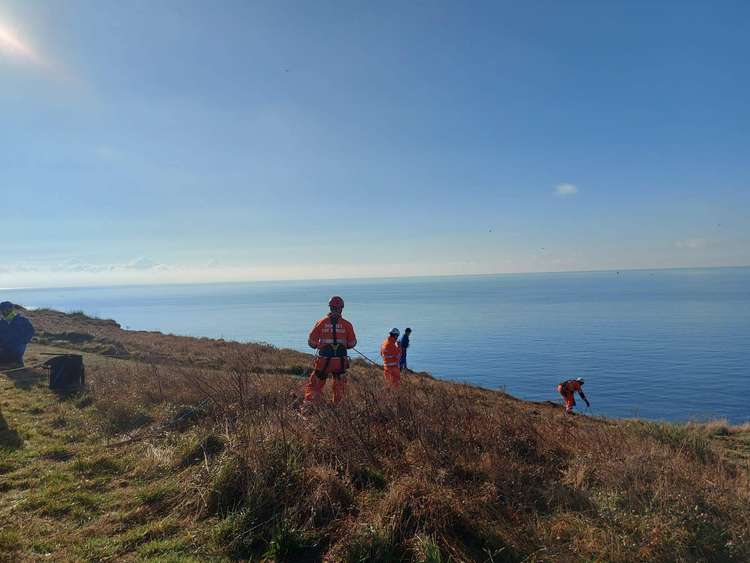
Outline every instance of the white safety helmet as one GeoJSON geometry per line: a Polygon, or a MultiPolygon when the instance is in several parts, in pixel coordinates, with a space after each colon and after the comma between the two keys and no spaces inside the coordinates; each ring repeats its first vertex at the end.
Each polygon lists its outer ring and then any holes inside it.
{"type": "Polygon", "coordinates": [[[581,378],[579,377],[574,380],[580,383],[580,384],[584,384],[584,380],[581,378]]]}
{"type": "Polygon", "coordinates": [[[400,334],[400,333],[399,329],[394,327],[390,330],[389,334],[395,336],[399,336],[400,334]]]}

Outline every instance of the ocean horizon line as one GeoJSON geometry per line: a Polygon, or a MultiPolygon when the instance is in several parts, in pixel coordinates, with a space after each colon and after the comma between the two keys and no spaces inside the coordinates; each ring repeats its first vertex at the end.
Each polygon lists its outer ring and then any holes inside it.
{"type": "Polygon", "coordinates": [[[239,285],[256,284],[297,283],[363,282],[372,281],[427,280],[433,280],[467,278],[480,278],[572,274],[587,274],[631,272],[659,272],[680,271],[746,269],[750,268],[750,264],[745,265],[701,266],[689,266],[654,268],[622,268],[579,270],[565,270],[509,272],[455,274],[436,274],[393,276],[373,276],[330,278],[290,278],[251,280],[213,281],[160,282],[148,283],[125,283],[66,285],[7,287],[0,288],[0,291],[72,290],[89,289],[130,288],[149,287],[239,285]]]}

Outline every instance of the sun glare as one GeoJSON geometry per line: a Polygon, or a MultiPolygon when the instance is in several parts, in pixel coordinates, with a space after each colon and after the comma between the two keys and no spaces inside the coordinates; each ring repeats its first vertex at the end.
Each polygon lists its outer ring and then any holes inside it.
{"type": "Polygon", "coordinates": [[[39,56],[29,45],[19,38],[17,33],[3,23],[0,23],[0,53],[5,54],[16,59],[30,61],[36,64],[43,64],[43,60],[39,56]]]}

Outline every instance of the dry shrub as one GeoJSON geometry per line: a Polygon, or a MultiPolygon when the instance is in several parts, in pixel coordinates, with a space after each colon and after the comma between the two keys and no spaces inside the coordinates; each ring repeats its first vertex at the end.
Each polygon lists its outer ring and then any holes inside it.
{"type": "Polygon", "coordinates": [[[92,419],[101,432],[105,434],[114,435],[129,432],[150,424],[154,420],[151,414],[140,405],[134,405],[130,404],[125,401],[103,399],[95,403],[96,410],[98,416],[92,419]]]}
{"type": "Polygon", "coordinates": [[[577,512],[559,512],[543,524],[544,550],[545,557],[540,560],[581,561],[606,561],[614,563],[632,562],[639,559],[633,551],[633,546],[628,537],[615,527],[603,526],[596,519],[577,512]]]}
{"type": "Polygon", "coordinates": [[[406,560],[406,553],[398,549],[392,542],[387,531],[375,527],[367,522],[351,527],[340,534],[341,540],[332,547],[327,554],[325,561],[345,562],[350,563],[400,561],[406,560]]]}
{"type": "Polygon", "coordinates": [[[393,483],[376,509],[375,521],[377,526],[387,531],[394,542],[401,544],[406,540],[416,535],[423,534],[440,536],[449,535],[465,528],[464,518],[451,490],[433,486],[412,477],[405,477],[393,483]]]}
{"type": "Polygon", "coordinates": [[[244,460],[235,455],[229,455],[221,459],[220,463],[213,467],[212,478],[204,499],[205,504],[204,509],[206,513],[225,516],[241,507],[245,500],[248,491],[247,478],[247,470],[244,460]]]}
{"type": "Polygon", "coordinates": [[[750,433],[750,422],[746,422],[740,425],[735,425],[730,427],[730,434],[750,433]]]}
{"type": "Polygon", "coordinates": [[[135,469],[135,476],[141,478],[145,478],[150,475],[162,473],[165,470],[172,468],[174,459],[174,449],[167,444],[164,445],[146,444],[142,451],[135,469]]]}
{"type": "Polygon", "coordinates": [[[351,490],[343,480],[337,474],[333,473],[329,466],[314,465],[305,469],[304,483],[307,483],[308,489],[303,496],[300,513],[306,526],[315,528],[326,527],[339,518],[344,517],[351,508],[354,500],[351,490]]]}
{"type": "Polygon", "coordinates": [[[177,466],[183,468],[197,463],[206,462],[213,458],[223,451],[225,447],[224,441],[219,437],[214,434],[209,434],[204,436],[200,436],[197,441],[190,442],[186,449],[180,453],[177,466]]]}
{"type": "Polygon", "coordinates": [[[717,419],[702,423],[696,423],[692,422],[688,423],[687,427],[698,427],[701,431],[710,436],[726,436],[730,434],[732,428],[727,419],[717,419]]]}
{"type": "Polygon", "coordinates": [[[150,363],[110,361],[89,370],[94,404],[85,411],[105,432],[121,432],[154,420],[160,446],[144,450],[144,466],[162,468],[176,463],[184,501],[200,517],[218,518],[214,539],[236,558],[283,558],[315,544],[310,560],[349,561],[419,560],[425,558],[461,561],[578,560],[619,561],[750,561],[750,485],[747,468],[727,461],[715,449],[710,438],[744,431],[721,422],[685,425],[615,421],[563,416],[560,409],[515,400],[503,394],[414,375],[405,378],[399,393],[384,390],[381,372],[354,362],[346,400],[335,407],[328,399],[299,415],[298,404],[303,381],[290,376],[310,361],[305,355],[269,347],[123,331],[111,322],[52,315],[44,321],[51,332],[87,332],[121,342],[133,357],[150,359],[150,363]],[[188,427],[170,423],[198,404],[209,405],[188,427]],[[222,443],[222,452],[202,440],[210,435],[222,443]],[[167,442],[172,449],[171,457],[161,448],[167,442]],[[182,458],[200,463],[179,463],[182,458]]]}
{"type": "Polygon", "coordinates": [[[188,404],[196,402],[206,396],[195,384],[196,379],[205,376],[202,371],[171,366],[162,366],[151,364],[142,364],[112,360],[104,363],[95,365],[87,370],[89,384],[96,394],[97,400],[116,401],[148,407],[162,403],[179,404],[188,404]]]}

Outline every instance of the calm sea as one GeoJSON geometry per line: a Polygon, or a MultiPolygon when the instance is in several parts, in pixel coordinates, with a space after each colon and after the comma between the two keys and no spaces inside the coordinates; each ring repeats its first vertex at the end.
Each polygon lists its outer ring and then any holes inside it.
{"type": "Polygon", "coordinates": [[[376,360],[380,343],[392,326],[413,328],[409,359],[412,369],[429,371],[437,377],[502,389],[523,399],[557,400],[555,387],[562,379],[583,376],[594,415],[675,420],[725,417],[736,423],[750,420],[750,268],[711,269],[541,274],[375,280],[322,281],[23,290],[3,291],[0,297],[28,306],[76,310],[119,321],[126,328],[249,341],[261,341],[306,351],[306,336],[314,321],[325,314],[328,296],[335,293],[346,299],[345,317],[354,323],[360,343],[359,350],[376,360]]]}

